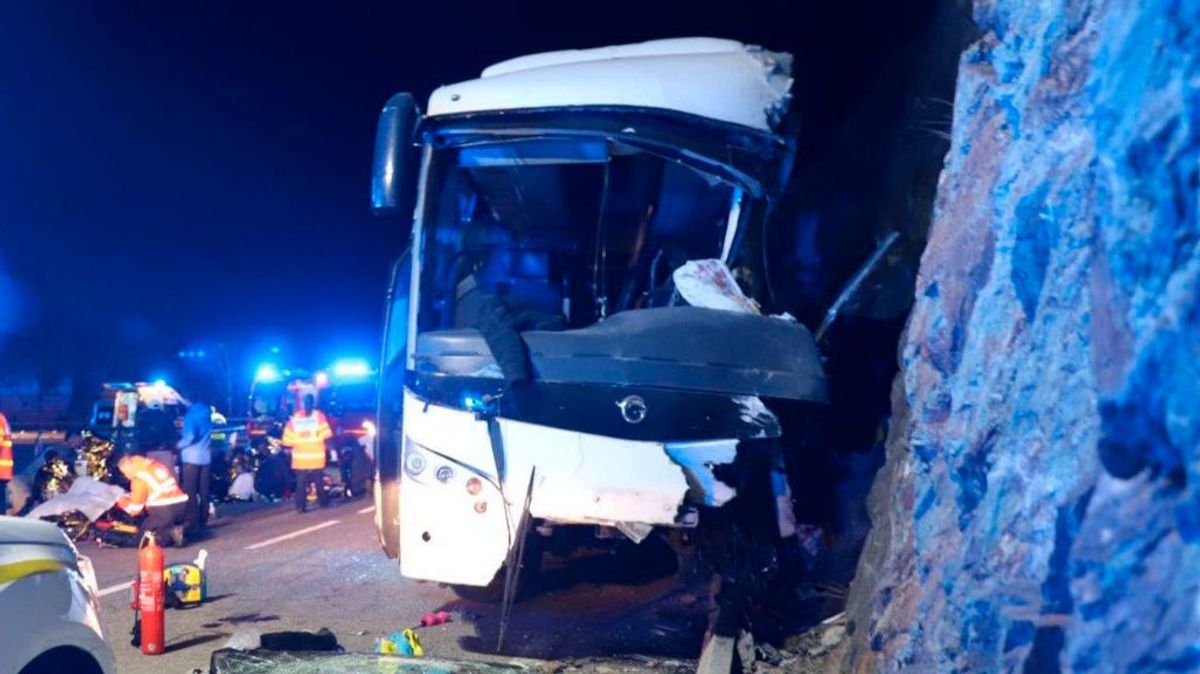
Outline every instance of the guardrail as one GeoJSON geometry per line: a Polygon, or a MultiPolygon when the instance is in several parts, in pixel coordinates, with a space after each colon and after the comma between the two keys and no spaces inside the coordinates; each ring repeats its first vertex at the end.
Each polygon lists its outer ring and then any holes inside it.
{"type": "MultiPolygon", "coordinates": [[[[65,441],[67,430],[71,428],[78,429],[87,429],[86,425],[76,423],[57,422],[49,423],[12,425],[12,437],[15,444],[34,444],[50,442],[61,442],[65,441]]],[[[232,419],[223,425],[214,425],[213,434],[221,434],[244,433],[247,428],[247,419],[232,419]]]]}
{"type": "Polygon", "coordinates": [[[19,445],[35,445],[47,442],[64,442],[66,434],[66,425],[55,427],[51,427],[34,429],[24,428],[17,428],[13,430],[12,435],[13,443],[19,445]]]}

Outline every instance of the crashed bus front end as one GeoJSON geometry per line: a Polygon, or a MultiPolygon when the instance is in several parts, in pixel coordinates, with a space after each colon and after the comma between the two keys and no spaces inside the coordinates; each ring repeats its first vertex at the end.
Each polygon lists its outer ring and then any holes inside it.
{"type": "Polygon", "coordinates": [[[772,404],[821,404],[827,397],[818,352],[808,329],[788,318],[760,315],[752,301],[744,312],[716,308],[677,287],[677,270],[700,261],[723,267],[742,289],[712,287],[716,293],[759,295],[766,286],[762,224],[786,171],[790,148],[770,131],[677,109],[599,104],[453,112],[425,118],[415,135],[423,153],[411,248],[393,272],[381,375],[376,519],[382,542],[407,577],[464,586],[493,585],[519,556],[524,541],[575,524],[618,531],[638,542],[656,530],[702,527],[707,514],[737,498],[739,481],[728,476],[747,453],[765,454],[767,470],[778,468],[783,431],[772,404]]]}

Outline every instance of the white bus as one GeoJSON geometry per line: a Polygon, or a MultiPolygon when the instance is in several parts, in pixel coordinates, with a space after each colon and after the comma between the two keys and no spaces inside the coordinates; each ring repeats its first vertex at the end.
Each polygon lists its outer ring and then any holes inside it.
{"type": "MultiPolygon", "coordinates": [[[[786,178],[793,148],[775,130],[789,103],[790,57],[722,39],[687,38],[583,51],[549,52],[499,63],[484,70],[481,78],[443,87],[433,93],[422,116],[407,93],[393,97],[381,113],[372,192],[377,214],[397,216],[411,246],[393,267],[380,372],[376,517],[383,547],[406,576],[464,588],[511,589],[516,573],[536,571],[542,548],[561,534],[617,532],[635,541],[660,533],[702,527],[751,484],[767,484],[758,497],[787,510],[770,479],[756,482],[746,471],[777,470],[783,430],[771,407],[826,402],[826,383],[811,332],[792,319],[689,305],[682,299],[673,273],[689,261],[719,261],[751,301],[766,294],[763,225],[786,178]]],[[[778,512],[769,524],[788,535],[788,512],[778,512]]]]}

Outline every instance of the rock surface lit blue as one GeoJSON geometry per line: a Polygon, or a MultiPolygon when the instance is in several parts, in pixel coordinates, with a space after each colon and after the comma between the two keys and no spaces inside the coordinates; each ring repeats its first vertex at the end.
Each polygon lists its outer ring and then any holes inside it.
{"type": "Polygon", "coordinates": [[[870,496],[873,525],[851,595],[849,669],[862,672],[1188,672],[1200,670],[1200,406],[1200,177],[1200,1],[979,0],[973,10],[981,35],[961,58],[952,144],[940,183],[930,241],[922,261],[914,308],[901,348],[902,370],[895,384],[888,460],[870,496]]]}

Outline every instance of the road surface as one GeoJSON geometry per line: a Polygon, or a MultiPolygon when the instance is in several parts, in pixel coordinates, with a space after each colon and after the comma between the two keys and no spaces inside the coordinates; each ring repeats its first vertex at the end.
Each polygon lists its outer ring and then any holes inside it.
{"type": "MultiPolygon", "coordinates": [[[[418,623],[425,612],[447,610],[453,614],[453,622],[419,631],[428,655],[444,658],[495,659],[498,610],[494,607],[459,599],[448,589],[402,578],[394,561],[386,559],[378,547],[369,501],[357,500],[301,515],[284,505],[225,507],[226,515],[213,522],[211,536],[181,549],[165,549],[167,565],[192,560],[201,547],[208,550],[208,602],[199,607],[166,611],[166,653],[156,657],[143,656],[128,643],[132,617],[128,585],[136,570],[136,550],[83,545],[80,551],[93,559],[101,591],[102,622],[122,674],[181,672],[207,668],[211,654],[237,632],[331,629],[346,650],[370,652],[376,638],[418,623]]],[[[697,657],[707,617],[703,590],[681,587],[671,575],[604,555],[549,564],[541,589],[514,607],[503,656],[561,660],[632,655],[686,659],[697,657]]]]}

